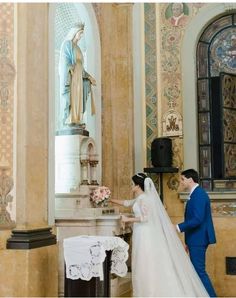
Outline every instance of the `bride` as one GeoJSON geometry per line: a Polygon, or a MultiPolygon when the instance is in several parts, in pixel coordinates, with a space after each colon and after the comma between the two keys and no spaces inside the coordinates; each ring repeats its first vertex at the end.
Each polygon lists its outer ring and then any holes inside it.
{"type": "Polygon", "coordinates": [[[132,177],[133,184],[132,189],[135,199],[133,200],[121,200],[111,199],[111,202],[121,205],[127,206],[133,206],[134,217],[127,217],[123,215],[121,219],[123,223],[128,222],[133,223],[132,250],[132,272],[133,296],[138,297],[209,297],[194,268],[166,212],[161,202],[152,180],[142,173],[138,173],[132,177]]]}

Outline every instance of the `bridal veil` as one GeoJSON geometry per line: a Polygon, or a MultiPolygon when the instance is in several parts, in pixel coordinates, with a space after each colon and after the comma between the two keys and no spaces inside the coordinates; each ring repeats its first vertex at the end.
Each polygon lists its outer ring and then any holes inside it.
{"type": "MultiPolygon", "coordinates": [[[[159,287],[163,287],[163,291],[159,293],[170,293],[168,296],[164,294],[161,296],[202,297],[209,297],[209,296],[204,287],[191,262],[189,257],[185,251],[182,243],[178,236],[176,231],[164,207],[156,190],[153,182],[150,178],[146,178],[144,182],[144,192],[147,205],[151,211],[151,215],[148,219],[148,224],[152,232],[152,247],[150,247],[150,253],[153,257],[153,262],[156,262],[152,276],[158,286],[159,287]],[[168,289],[164,289],[164,287],[169,287],[169,292],[168,289]],[[163,272],[159,271],[163,269],[163,272]],[[158,268],[160,266],[163,268],[158,268]]],[[[147,268],[143,270],[150,270],[147,268]]]]}

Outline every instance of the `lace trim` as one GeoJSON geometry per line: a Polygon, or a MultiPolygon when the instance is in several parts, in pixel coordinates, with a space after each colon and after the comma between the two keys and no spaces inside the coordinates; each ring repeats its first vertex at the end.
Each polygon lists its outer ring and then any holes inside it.
{"type": "Polygon", "coordinates": [[[111,261],[111,273],[114,273],[122,277],[127,274],[127,267],[126,262],[128,258],[128,251],[129,245],[125,241],[118,237],[89,236],[80,236],[64,239],[64,255],[66,266],[66,277],[74,280],[79,278],[87,281],[94,277],[100,277],[101,280],[103,280],[103,263],[105,259],[107,250],[112,250],[111,261]]]}

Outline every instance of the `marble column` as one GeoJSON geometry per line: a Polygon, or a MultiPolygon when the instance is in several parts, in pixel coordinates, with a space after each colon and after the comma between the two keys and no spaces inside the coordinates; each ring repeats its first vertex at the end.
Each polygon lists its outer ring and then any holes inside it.
{"type": "Polygon", "coordinates": [[[133,10],[133,4],[119,3],[106,3],[94,5],[100,27],[102,60],[102,76],[103,80],[102,85],[102,108],[102,126],[103,130],[102,149],[102,165],[103,179],[102,184],[111,188],[114,197],[121,198],[129,196],[130,192],[130,180],[134,171],[134,153],[133,102],[133,69],[132,38],[133,30],[132,26],[133,10]]]}
{"type": "Polygon", "coordinates": [[[33,4],[23,3],[17,5],[17,103],[17,145],[16,150],[17,154],[16,177],[17,209],[16,219],[17,227],[34,226],[47,225],[47,215],[48,169],[48,99],[48,8],[48,4],[33,4]]]}
{"type": "Polygon", "coordinates": [[[15,170],[16,204],[16,227],[10,239],[3,239],[9,244],[6,250],[6,243],[0,251],[1,266],[0,273],[1,284],[0,290],[1,296],[22,297],[31,297],[36,296],[40,297],[57,296],[57,270],[58,254],[55,236],[51,236],[51,241],[46,241],[44,245],[32,244],[36,233],[43,233],[46,239],[50,233],[47,222],[48,198],[48,83],[48,3],[17,3],[15,7],[15,35],[16,79],[15,105],[16,111],[14,116],[16,122],[14,134],[16,139],[14,151],[16,158],[15,170]],[[23,233],[29,241],[22,240],[22,245],[18,249],[14,248],[16,238],[20,237],[23,233]]]}

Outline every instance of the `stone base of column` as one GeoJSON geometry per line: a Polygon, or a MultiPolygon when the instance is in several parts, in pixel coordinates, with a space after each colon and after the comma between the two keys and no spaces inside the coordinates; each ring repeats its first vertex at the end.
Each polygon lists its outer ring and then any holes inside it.
{"type": "Polygon", "coordinates": [[[41,247],[56,244],[57,240],[55,235],[51,233],[51,227],[46,227],[44,228],[20,230],[14,229],[16,230],[12,230],[12,235],[10,236],[12,237],[7,240],[7,249],[29,249],[41,247]]]}
{"type": "MultiPolygon", "coordinates": [[[[2,297],[58,297],[58,244],[51,245],[52,243],[56,243],[56,239],[55,235],[52,235],[48,226],[46,229],[37,229],[25,231],[23,233],[19,230],[11,236],[12,231],[6,230],[1,233],[0,240],[0,257],[1,261],[0,276],[1,281],[0,286],[0,292],[2,297]],[[13,249],[13,247],[6,249],[6,245],[7,239],[11,240],[16,238],[22,243],[22,248],[13,249]],[[34,245],[34,249],[27,249],[29,248],[33,248],[34,245]],[[50,238],[47,240],[47,236],[50,238]]],[[[8,245],[12,246],[13,242],[9,241],[8,245]]]]}

